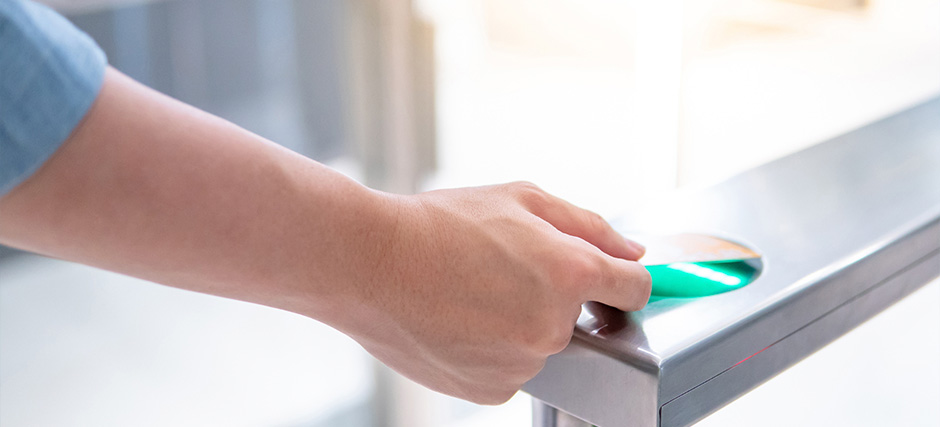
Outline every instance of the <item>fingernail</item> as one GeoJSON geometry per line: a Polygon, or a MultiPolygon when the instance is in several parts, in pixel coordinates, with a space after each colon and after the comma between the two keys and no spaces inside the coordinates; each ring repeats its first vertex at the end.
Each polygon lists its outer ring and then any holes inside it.
{"type": "Polygon", "coordinates": [[[645,246],[644,246],[639,243],[629,239],[624,238],[626,239],[624,239],[631,248],[638,252],[639,252],[640,256],[644,255],[646,250],[645,246]]]}

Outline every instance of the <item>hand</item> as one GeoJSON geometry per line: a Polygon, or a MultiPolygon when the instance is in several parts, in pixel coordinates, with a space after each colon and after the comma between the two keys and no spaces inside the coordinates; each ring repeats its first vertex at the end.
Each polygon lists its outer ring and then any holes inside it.
{"type": "Polygon", "coordinates": [[[564,349],[569,342],[583,302],[596,301],[624,310],[642,309],[650,295],[650,277],[644,267],[634,261],[643,255],[644,248],[619,236],[599,215],[578,208],[525,182],[498,186],[436,191],[408,197],[393,196],[399,215],[395,233],[374,277],[358,300],[365,304],[355,311],[357,327],[345,330],[381,361],[409,378],[440,392],[479,403],[494,404],[505,402],[542,368],[547,357],[564,349]]]}

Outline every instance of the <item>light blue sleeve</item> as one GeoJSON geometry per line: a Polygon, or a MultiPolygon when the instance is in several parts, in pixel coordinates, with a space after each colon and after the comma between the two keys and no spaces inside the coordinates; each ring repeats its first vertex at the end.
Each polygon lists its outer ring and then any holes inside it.
{"type": "Polygon", "coordinates": [[[104,54],[93,40],[63,17],[45,6],[21,0],[0,0],[0,196],[4,195],[35,172],[55,152],[85,115],[99,92],[107,62],[104,54]]]}

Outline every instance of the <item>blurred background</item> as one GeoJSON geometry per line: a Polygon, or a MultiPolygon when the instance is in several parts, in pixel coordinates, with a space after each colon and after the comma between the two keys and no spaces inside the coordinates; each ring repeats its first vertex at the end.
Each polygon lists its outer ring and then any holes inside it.
{"type": "MultiPolygon", "coordinates": [[[[940,0],[585,0],[46,0],[98,41],[115,67],[146,84],[329,165],[372,187],[401,193],[524,179],[610,218],[673,190],[711,185],[734,174],[863,125],[940,93],[940,0]]],[[[529,426],[529,398],[521,393],[501,407],[480,407],[425,390],[381,366],[350,339],[324,325],[282,311],[168,288],[83,266],[0,248],[0,426],[218,425],[223,426],[529,426]]],[[[933,283],[704,421],[700,425],[940,426],[940,282],[933,283]]]]}

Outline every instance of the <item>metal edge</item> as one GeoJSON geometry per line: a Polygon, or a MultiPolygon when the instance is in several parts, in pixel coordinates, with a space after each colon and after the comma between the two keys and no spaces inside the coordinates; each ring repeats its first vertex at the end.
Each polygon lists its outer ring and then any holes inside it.
{"type": "Polygon", "coordinates": [[[777,375],[830,343],[940,276],[940,249],[937,249],[881,282],[810,322],[805,326],[780,339],[683,394],[663,404],[660,408],[660,425],[668,427],[690,425],[706,417],[777,375]],[[722,398],[729,388],[737,388],[733,396],[722,398]],[[715,393],[716,388],[723,392],[715,393]]]}
{"type": "Polygon", "coordinates": [[[565,412],[596,425],[615,426],[655,425],[659,418],[659,403],[656,398],[659,386],[659,376],[655,373],[637,368],[585,344],[583,340],[573,339],[567,348],[561,352],[548,358],[542,372],[523,386],[522,390],[548,405],[558,408],[563,408],[565,412]]]}
{"type": "Polygon", "coordinates": [[[845,301],[864,293],[892,275],[910,266],[911,262],[891,258],[904,258],[897,254],[914,252],[927,253],[940,249],[940,210],[917,218],[918,225],[909,224],[905,227],[908,231],[891,233],[883,239],[843,260],[831,268],[811,275],[783,291],[792,293],[770,305],[756,308],[747,316],[737,321],[735,327],[730,327],[713,336],[714,344],[703,351],[694,347],[685,348],[665,360],[661,369],[660,402],[666,402],[674,399],[683,393],[717,375],[736,363],[810,323],[819,316],[842,303],[822,307],[820,301],[845,301]],[[795,324],[791,312],[816,313],[803,322],[795,324]],[[746,348],[723,345],[732,340],[754,343],[746,348]],[[830,294],[858,290],[840,298],[832,298],[830,294]],[[697,377],[702,379],[691,385],[684,381],[697,377]],[[703,366],[711,365],[710,373],[702,374],[703,366]],[[888,271],[879,276],[870,270],[888,271]],[[870,282],[869,286],[859,288],[858,283],[870,282]],[[778,327],[764,328],[764,324],[774,324],[778,327]],[[934,217],[924,224],[925,216],[934,217]],[[775,329],[777,333],[771,334],[766,331],[775,329]],[[788,325],[788,329],[781,329],[781,325],[788,325]],[[703,365],[702,360],[711,362],[703,365]]]}

